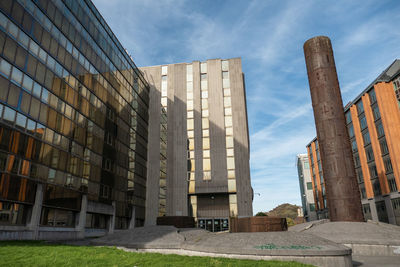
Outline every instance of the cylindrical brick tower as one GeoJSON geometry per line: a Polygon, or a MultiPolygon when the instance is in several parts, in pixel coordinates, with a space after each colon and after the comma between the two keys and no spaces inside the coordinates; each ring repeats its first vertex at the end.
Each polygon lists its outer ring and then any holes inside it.
{"type": "Polygon", "coordinates": [[[304,45],[304,51],[310,88],[315,121],[324,177],[328,209],[331,221],[364,221],[363,216],[359,191],[355,171],[349,138],[346,126],[342,100],[331,43],[329,38],[324,36],[320,36],[309,39],[304,45]]]}

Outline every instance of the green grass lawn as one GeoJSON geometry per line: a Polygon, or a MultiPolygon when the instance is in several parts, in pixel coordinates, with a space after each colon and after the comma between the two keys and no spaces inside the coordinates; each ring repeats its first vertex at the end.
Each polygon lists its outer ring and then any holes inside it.
{"type": "Polygon", "coordinates": [[[73,267],[82,266],[135,266],[139,267],[146,266],[214,266],[297,266],[312,266],[294,262],[268,261],[239,260],[233,259],[191,256],[169,255],[164,255],[156,253],[135,253],[122,251],[116,248],[105,247],[78,246],[49,244],[41,241],[2,241],[0,244],[0,266],[60,266],[69,266],[73,267]]]}

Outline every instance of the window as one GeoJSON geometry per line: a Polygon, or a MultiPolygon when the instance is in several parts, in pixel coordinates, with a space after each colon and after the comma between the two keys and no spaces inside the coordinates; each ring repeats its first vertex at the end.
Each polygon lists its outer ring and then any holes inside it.
{"type": "Polygon", "coordinates": [[[349,136],[350,138],[354,137],[354,129],[352,124],[349,124],[348,127],[349,136]]]}
{"type": "Polygon", "coordinates": [[[357,150],[357,145],[356,140],[353,140],[351,143],[353,153],[354,152],[358,151],[357,150]]]}
{"type": "Polygon", "coordinates": [[[384,136],[385,132],[384,134],[384,129],[382,123],[383,122],[378,122],[380,123],[376,124],[377,134],[378,132],[378,137],[380,137],[384,136]]]}
{"type": "Polygon", "coordinates": [[[27,221],[29,212],[30,212],[31,206],[19,204],[8,202],[0,202],[0,225],[25,225],[27,221]]]}
{"type": "Polygon", "coordinates": [[[358,114],[360,114],[364,112],[363,102],[361,100],[356,104],[357,108],[358,114]]]}
{"type": "Polygon", "coordinates": [[[233,137],[231,136],[227,136],[226,139],[226,147],[229,148],[233,148],[234,144],[233,137]]]}
{"type": "Polygon", "coordinates": [[[371,104],[375,103],[376,101],[376,95],[374,89],[373,89],[369,92],[369,96],[371,104]]]}
{"type": "Polygon", "coordinates": [[[187,119],[187,130],[193,130],[194,128],[194,119],[187,119]]]}
{"type": "Polygon", "coordinates": [[[309,169],[309,162],[305,161],[304,164],[304,169],[309,169]]]}
{"type": "Polygon", "coordinates": [[[360,121],[360,126],[361,130],[365,129],[367,126],[367,122],[365,116],[364,116],[359,119],[360,121]]]}
{"type": "Polygon", "coordinates": [[[373,115],[375,120],[377,120],[381,117],[380,114],[379,108],[377,105],[373,107],[373,115]]]}
{"type": "Polygon", "coordinates": [[[358,169],[357,172],[357,178],[359,183],[362,183],[363,181],[363,176],[362,169],[358,169]]]}
{"type": "Polygon", "coordinates": [[[365,132],[367,133],[363,134],[364,145],[367,145],[371,143],[369,132],[365,132]]]}
{"type": "Polygon", "coordinates": [[[203,150],[207,150],[210,149],[210,141],[209,137],[203,137],[203,150]]]}
{"type": "Polygon", "coordinates": [[[45,207],[42,209],[41,224],[41,225],[55,227],[74,227],[75,225],[75,212],[66,210],[56,209],[54,209],[45,207]]]}
{"type": "Polygon", "coordinates": [[[162,74],[161,72],[162,75],[167,75],[168,71],[168,66],[162,66],[161,70],[162,74]]]}
{"type": "Polygon", "coordinates": [[[200,65],[200,69],[201,73],[207,73],[207,63],[201,63],[200,65]]]}
{"type": "Polygon", "coordinates": [[[225,60],[223,60],[221,61],[222,67],[222,71],[228,71],[229,69],[229,61],[225,60]]]}
{"type": "Polygon", "coordinates": [[[364,187],[361,187],[360,190],[361,197],[362,199],[366,199],[367,198],[366,193],[366,191],[364,187]]]}
{"type": "MultiPolygon", "coordinates": [[[[369,161],[373,161],[374,160],[374,156],[373,151],[371,146],[369,147],[365,150],[368,163],[369,161]]],[[[358,164],[357,166],[359,166],[358,164]]]]}
{"type": "Polygon", "coordinates": [[[377,196],[381,195],[381,188],[379,180],[375,180],[373,183],[373,187],[374,195],[377,196]]]}
{"type": "Polygon", "coordinates": [[[390,190],[390,192],[397,192],[397,187],[395,179],[388,179],[389,186],[390,190]]]}
{"type": "Polygon", "coordinates": [[[353,121],[352,120],[352,119],[350,111],[348,111],[348,113],[347,111],[345,115],[346,119],[346,122],[347,124],[353,121]]]}
{"type": "Polygon", "coordinates": [[[307,182],[307,190],[312,190],[312,182],[307,182]]]}
{"type": "Polygon", "coordinates": [[[310,211],[315,211],[315,204],[309,204],[309,207],[310,211]]]}
{"type": "Polygon", "coordinates": [[[388,154],[389,153],[387,144],[385,139],[381,140],[380,143],[381,151],[382,155],[388,154]]]}
{"type": "Polygon", "coordinates": [[[390,173],[394,171],[393,170],[392,164],[390,158],[386,158],[384,161],[384,162],[386,173],[390,173]]]}
{"type": "Polygon", "coordinates": [[[204,171],[203,174],[203,180],[211,180],[211,172],[209,171],[204,171]]]}
{"type": "Polygon", "coordinates": [[[355,154],[354,157],[354,161],[355,167],[359,167],[360,165],[360,159],[358,154],[355,154]]]}
{"type": "Polygon", "coordinates": [[[228,157],[227,160],[227,169],[230,170],[235,169],[235,161],[233,157],[228,157]]]}
{"type": "Polygon", "coordinates": [[[375,165],[370,166],[369,168],[371,179],[377,177],[378,177],[378,175],[377,170],[375,165]]]}
{"type": "Polygon", "coordinates": [[[203,161],[203,170],[206,171],[210,171],[211,169],[211,163],[209,158],[204,158],[203,161]]]}

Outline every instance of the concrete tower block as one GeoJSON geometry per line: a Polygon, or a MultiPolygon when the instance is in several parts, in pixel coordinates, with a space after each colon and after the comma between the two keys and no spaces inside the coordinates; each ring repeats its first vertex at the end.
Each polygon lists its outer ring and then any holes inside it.
{"type": "Polygon", "coordinates": [[[346,126],[342,100],[335,64],[331,42],[329,38],[324,36],[319,36],[310,39],[304,43],[304,51],[313,107],[323,171],[324,175],[328,209],[331,221],[363,221],[363,216],[360,197],[352,155],[351,147],[346,126]]]}

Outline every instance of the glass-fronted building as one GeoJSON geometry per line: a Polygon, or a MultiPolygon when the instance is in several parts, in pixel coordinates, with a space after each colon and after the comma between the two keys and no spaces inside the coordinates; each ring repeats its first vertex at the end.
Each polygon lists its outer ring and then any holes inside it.
{"type": "Polygon", "coordinates": [[[0,5],[0,225],[1,235],[7,235],[11,238],[75,238],[144,224],[145,213],[149,91],[148,84],[90,0],[1,0],[0,5]]]}

